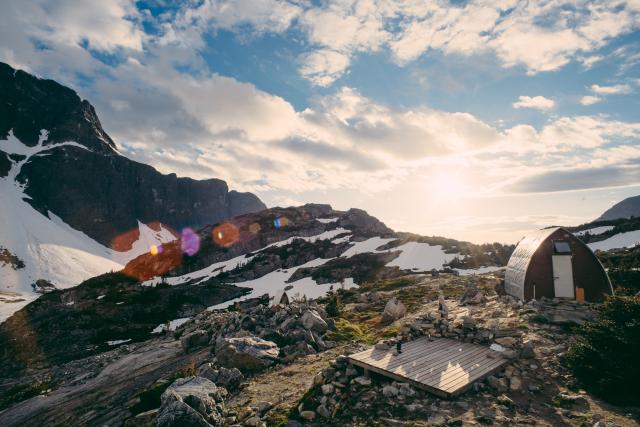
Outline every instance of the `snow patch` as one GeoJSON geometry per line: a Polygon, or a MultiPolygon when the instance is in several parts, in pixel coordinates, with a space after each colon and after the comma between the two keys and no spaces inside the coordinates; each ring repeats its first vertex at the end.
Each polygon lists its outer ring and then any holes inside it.
{"type": "Polygon", "coordinates": [[[123,340],[119,340],[107,341],[106,343],[110,346],[114,346],[129,342],[132,340],[130,339],[125,339],[123,340]]]}
{"type": "Polygon", "coordinates": [[[461,255],[456,253],[446,253],[440,245],[430,245],[426,243],[414,242],[408,242],[391,250],[402,250],[400,256],[388,263],[387,266],[392,267],[396,266],[402,269],[425,271],[443,268],[444,264],[448,263],[461,255]]]}
{"type": "Polygon", "coordinates": [[[316,220],[322,223],[330,223],[337,222],[339,218],[340,217],[337,217],[333,218],[316,218],[316,220]]]}
{"type": "MultiPolygon", "coordinates": [[[[315,282],[312,278],[308,277],[289,283],[286,282],[298,268],[306,268],[320,266],[331,260],[318,258],[301,265],[285,270],[277,270],[267,274],[257,279],[233,284],[237,286],[251,289],[251,293],[244,296],[240,297],[209,307],[208,310],[222,309],[241,301],[252,298],[256,298],[268,293],[270,297],[275,297],[279,289],[281,289],[291,286],[292,288],[286,291],[289,296],[295,298],[299,298],[305,296],[310,299],[320,297],[326,295],[331,288],[335,289],[342,286],[340,283],[331,283],[320,285],[315,282]]],[[[357,286],[351,277],[344,281],[345,288],[352,288],[357,286]]]]}
{"type": "Polygon", "coordinates": [[[611,230],[616,227],[612,226],[599,226],[601,227],[597,227],[585,230],[579,231],[574,233],[574,235],[579,236],[583,236],[587,234],[587,233],[591,235],[598,235],[611,230]]]}
{"type": "Polygon", "coordinates": [[[377,248],[397,239],[393,238],[382,238],[378,236],[359,242],[351,242],[355,244],[340,256],[349,258],[355,255],[368,252],[371,253],[382,252],[377,250],[377,248]]]}
{"type": "Polygon", "coordinates": [[[459,268],[453,269],[457,271],[458,271],[461,276],[480,274],[488,273],[497,271],[501,270],[505,268],[503,265],[502,267],[496,266],[484,266],[474,269],[457,269],[459,268]]]}
{"type": "Polygon", "coordinates": [[[165,323],[159,325],[151,331],[152,334],[156,334],[165,331],[175,331],[179,327],[190,320],[191,320],[191,317],[181,318],[175,319],[165,323]]]}
{"type": "Polygon", "coordinates": [[[617,234],[606,239],[602,241],[590,243],[588,245],[593,251],[600,250],[605,251],[613,249],[627,248],[636,246],[640,244],[640,230],[635,230],[633,231],[625,232],[617,234]]]}

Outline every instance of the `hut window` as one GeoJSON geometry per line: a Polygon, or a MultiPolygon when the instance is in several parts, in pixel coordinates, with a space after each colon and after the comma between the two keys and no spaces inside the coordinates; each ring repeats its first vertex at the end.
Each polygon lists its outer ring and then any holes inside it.
{"type": "Polygon", "coordinates": [[[571,252],[570,246],[568,242],[563,240],[554,240],[553,243],[554,253],[559,254],[570,254],[571,252]]]}

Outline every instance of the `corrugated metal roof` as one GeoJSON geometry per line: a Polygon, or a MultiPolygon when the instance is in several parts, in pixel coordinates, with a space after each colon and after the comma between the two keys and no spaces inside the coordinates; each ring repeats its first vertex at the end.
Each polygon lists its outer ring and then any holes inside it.
{"type": "Polygon", "coordinates": [[[505,274],[505,291],[509,294],[524,300],[524,283],[527,270],[532,257],[542,242],[548,238],[554,232],[560,227],[554,227],[538,230],[527,235],[519,242],[509,260],[505,274]]]}

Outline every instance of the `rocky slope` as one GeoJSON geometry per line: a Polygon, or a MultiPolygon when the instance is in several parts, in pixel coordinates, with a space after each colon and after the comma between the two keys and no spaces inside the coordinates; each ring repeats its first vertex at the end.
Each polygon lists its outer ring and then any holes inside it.
{"type": "MultiPolygon", "coordinates": [[[[265,209],[265,205],[253,194],[230,191],[224,181],[216,179],[198,180],[162,174],[150,166],[133,161],[119,154],[115,143],[103,129],[93,106],[70,89],[50,80],[41,79],[0,62],[0,191],[2,195],[0,241],[3,252],[21,260],[25,267],[17,268],[6,263],[0,264],[0,292],[22,292],[24,302],[31,300],[30,285],[41,278],[59,287],[74,285],[85,279],[110,270],[118,270],[130,259],[140,254],[139,245],[145,253],[151,245],[173,239],[185,227],[199,227],[241,214],[265,209]]],[[[4,304],[0,312],[0,321],[9,310],[4,304]]]]}
{"type": "Polygon", "coordinates": [[[433,270],[461,274],[473,274],[480,271],[500,269],[512,247],[494,244],[487,247],[441,238],[397,234],[363,210],[335,211],[329,205],[310,205],[294,208],[275,208],[239,216],[220,223],[204,227],[197,232],[163,244],[129,262],[122,271],[96,277],[70,289],[52,291],[20,310],[0,326],[0,375],[18,375],[26,369],[52,365],[108,350],[110,342],[141,342],[153,336],[153,332],[168,322],[190,318],[207,309],[225,308],[248,299],[272,298],[284,289],[293,298],[318,298],[335,288],[348,288],[385,278],[408,276],[433,270]],[[483,266],[483,270],[451,268],[451,262],[483,266]]]}
{"type": "Polygon", "coordinates": [[[327,314],[331,298],[269,307],[260,304],[229,311],[203,312],[175,330],[143,342],[121,344],[117,349],[47,369],[33,369],[20,378],[2,377],[0,392],[0,419],[7,426],[73,423],[83,425],[171,426],[186,425],[302,426],[347,425],[448,425],[635,426],[640,414],[639,407],[614,407],[580,389],[571,373],[564,367],[561,359],[574,338],[575,325],[595,317],[594,306],[551,300],[525,305],[499,294],[501,278],[493,274],[460,277],[444,273],[438,277],[415,275],[373,282],[357,289],[338,291],[342,304],[338,313],[327,314]],[[495,356],[509,359],[506,367],[454,399],[442,399],[406,384],[373,374],[368,377],[358,368],[349,367],[344,356],[361,350],[376,342],[381,351],[393,351],[393,338],[401,331],[407,340],[429,335],[485,345],[498,344],[495,356]],[[383,321],[386,308],[393,299],[402,302],[407,311],[390,323],[383,321]],[[444,319],[438,312],[438,295],[442,295],[449,311],[444,319]]]}
{"type": "Polygon", "coordinates": [[[633,196],[625,199],[617,203],[613,206],[604,212],[597,220],[613,220],[623,218],[627,219],[634,217],[640,217],[640,196],[633,196]]]}

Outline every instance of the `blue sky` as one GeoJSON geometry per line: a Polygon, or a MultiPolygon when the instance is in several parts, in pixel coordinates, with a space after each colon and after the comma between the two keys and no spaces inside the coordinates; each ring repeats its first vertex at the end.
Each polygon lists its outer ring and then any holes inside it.
{"type": "Polygon", "coordinates": [[[324,201],[338,208],[361,207],[396,229],[477,241],[515,241],[529,229],[552,224],[572,225],[595,218],[612,203],[640,191],[640,2],[636,1],[400,1],[350,0],[336,1],[255,0],[164,2],[42,0],[26,2],[0,2],[0,61],[71,86],[96,106],[99,116],[123,155],[183,176],[224,178],[233,189],[256,192],[270,206],[324,201]]]}

